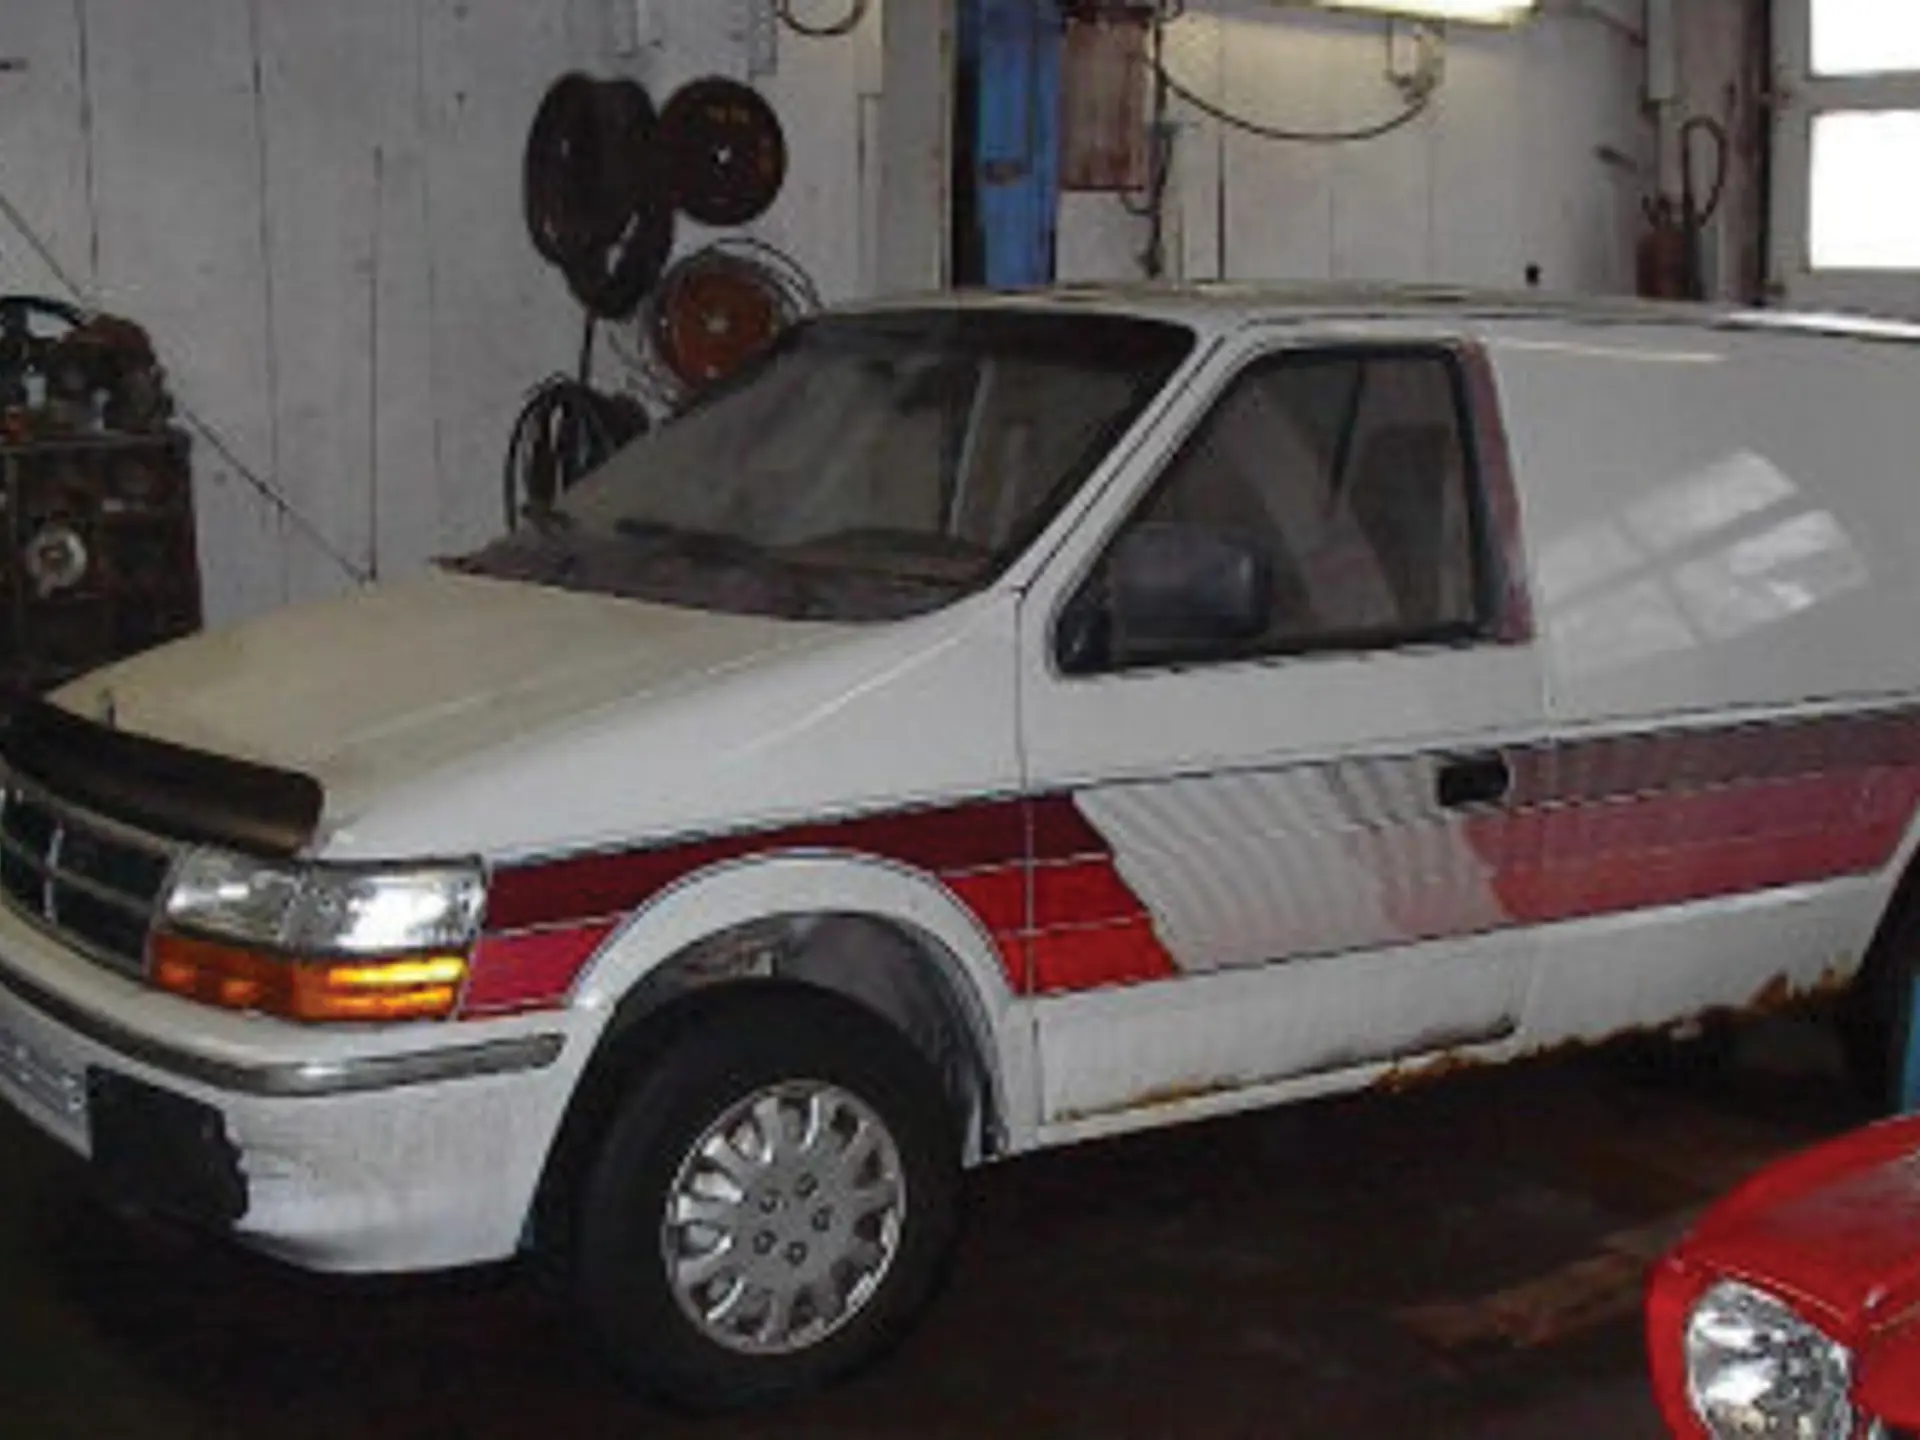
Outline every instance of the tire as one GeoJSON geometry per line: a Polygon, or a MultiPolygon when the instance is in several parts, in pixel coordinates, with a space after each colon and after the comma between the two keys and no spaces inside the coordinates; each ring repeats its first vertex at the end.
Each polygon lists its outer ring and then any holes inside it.
{"type": "Polygon", "coordinates": [[[840,1000],[802,987],[783,986],[729,1005],[680,1037],[642,1071],[616,1111],[580,1192],[573,1271],[575,1290],[613,1364],[634,1387],[673,1403],[699,1410],[739,1408],[815,1388],[878,1356],[903,1336],[943,1274],[956,1226],[960,1145],[953,1117],[931,1068],[893,1028],[840,1000]]]}
{"type": "Polygon", "coordinates": [[[1903,899],[1884,923],[1856,980],[1841,1001],[1837,1018],[1842,1055],[1848,1078],[1857,1095],[1880,1113],[1890,1113],[1899,1107],[1901,1082],[1911,1026],[1915,980],[1920,976],[1920,906],[1903,899]]]}

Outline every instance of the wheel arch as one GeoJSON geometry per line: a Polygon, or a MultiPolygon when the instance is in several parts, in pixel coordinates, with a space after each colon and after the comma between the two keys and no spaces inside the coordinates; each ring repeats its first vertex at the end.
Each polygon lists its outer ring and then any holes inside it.
{"type": "Polygon", "coordinates": [[[861,857],[808,855],[731,862],[689,878],[641,908],[602,951],[575,987],[575,1009],[605,1015],[548,1153],[531,1218],[537,1235],[564,1233],[566,1198],[637,1070],[690,1029],[709,1022],[737,1000],[785,987],[833,996],[893,1025],[932,1066],[955,1109],[966,1163],[979,1162],[1028,1147],[1034,1130],[1032,1032],[992,943],[976,918],[938,881],[889,861],[861,857]]]}

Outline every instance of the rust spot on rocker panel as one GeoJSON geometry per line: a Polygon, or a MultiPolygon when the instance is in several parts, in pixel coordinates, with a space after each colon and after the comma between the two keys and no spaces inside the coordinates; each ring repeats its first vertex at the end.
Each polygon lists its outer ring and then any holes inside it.
{"type": "Polygon", "coordinates": [[[1368,1088],[1386,1093],[1397,1093],[1463,1073],[1490,1067],[1507,1062],[1487,1060],[1464,1051],[1449,1051],[1429,1058],[1395,1065],[1371,1083],[1368,1088]]]}
{"type": "Polygon", "coordinates": [[[1836,960],[1824,970],[1818,979],[1805,986],[1795,987],[1783,976],[1776,976],[1758,991],[1747,1004],[1734,1014],[1767,1014],[1802,1005],[1837,999],[1846,993],[1860,967],[1859,963],[1843,957],[1836,960]]]}
{"type": "Polygon", "coordinates": [[[1203,1082],[1182,1082],[1147,1090],[1114,1105],[1080,1110],[1060,1112],[1055,1123],[1073,1123],[1112,1115],[1197,1102],[1246,1089],[1265,1082],[1259,1080],[1229,1078],[1203,1082]]]}
{"type": "Polygon", "coordinates": [[[1356,1047],[1330,1053],[1310,1067],[1277,1075],[1190,1080],[1148,1089],[1115,1104],[1058,1113],[1052,1123],[1069,1124],[1122,1114],[1201,1102],[1251,1088],[1310,1079],[1368,1065],[1386,1064],[1390,1067],[1365,1088],[1394,1094],[1462,1073],[1521,1060],[1552,1060],[1635,1039],[1670,1038],[1697,1027],[1755,1018],[1833,1000],[1846,991],[1858,964],[1844,957],[1829,965],[1813,983],[1796,987],[1785,975],[1772,978],[1741,1007],[1711,1007],[1681,1018],[1652,1025],[1628,1027],[1594,1038],[1574,1038],[1519,1051],[1496,1060],[1475,1053],[1511,1037],[1518,1027],[1511,1019],[1478,1031],[1428,1035],[1398,1047],[1391,1053],[1368,1055],[1356,1047]]]}
{"type": "Polygon", "coordinates": [[[1383,1053],[1367,1053],[1355,1046],[1331,1052],[1307,1067],[1272,1075],[1185,1081],[1146,1090],[1115,1104],[1059,1113],[1052,1123],[1073,1123],[1102,1117],[1201,1101],[1262,1086],[1307,1080],[1369,1065],[1392,1063],[1413,1056],[1494,1044],[1511,1037],[1517,1027],[1514,1021],[1505,1017],[1496,1024],[1476,1029],[1455,1029],[1419,1037],[1383,1053]]]}
{"type": "Polygon", "coordinates": [[[1652,1025],[1626,1027],[1596,1038],[1573,1038],[1523,1050],[1499,1060],[1490,1060],[1463,1049],[1454,1049],[1396,1064],[1367,1088],[1393,1094],[1461,1073],[1524,1060],[1554,1060],[1628,1041],[1677,1038],[1696,1028],[1746,1021],[1830,1002],[1846,994],[1859,965],[1843,957],[1829,966],[1811,984],[1796,986],[1784,975],[1772,977],[1744,1005],[1710,1007],[1689,1016],[1652,1025]]]}

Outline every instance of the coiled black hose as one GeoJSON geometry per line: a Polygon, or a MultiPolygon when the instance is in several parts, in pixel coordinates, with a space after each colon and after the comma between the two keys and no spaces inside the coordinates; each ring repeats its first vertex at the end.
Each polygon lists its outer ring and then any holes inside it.
{"type": "Polygon", "coordinates": [[[566,491],[650,427],[646,409],[630,397],[606,394],[572,376],[556,375],[534,388],[513,427],[503,479],[503,501],[507,529],[514,529],[524,520],[548,514],[566,491]]]}

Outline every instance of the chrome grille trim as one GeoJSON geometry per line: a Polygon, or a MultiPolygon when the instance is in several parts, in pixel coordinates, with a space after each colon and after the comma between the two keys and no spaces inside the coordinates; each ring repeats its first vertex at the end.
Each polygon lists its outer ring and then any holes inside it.
{"type": "Polygon", "coordinates": [[[46,875],[50,881],[57,878],[59,883],[81,891],[138,919],[148,919],[153,908],[150,904],[137,901],[124,892],[116,890],[69,869],[57,865],[49,866],[6,834],[0,832],[0,851],[46,875]]]}
{"type": "Polygon", "coordinates": [[[145,972],[144,939],[173,866],[186,847],[73,805],[13,776],[0,794],[0,861],[0,898],[10,909],[65,946],[110,969],[137,978],[145,972]],[[84,921],[77,912],[85,911],[87,901],[139,928],[140,944],[129,945],[130,936],[112,937],[88,932],[113,928],[102,921],[84,921]],[[83,873],[76,860],[84,852],[90,873],[83,873]],[[32,824],[19,823],[31,812],[32,824]],[[31,843],[44,834],[44,844],[31,843]]]}

